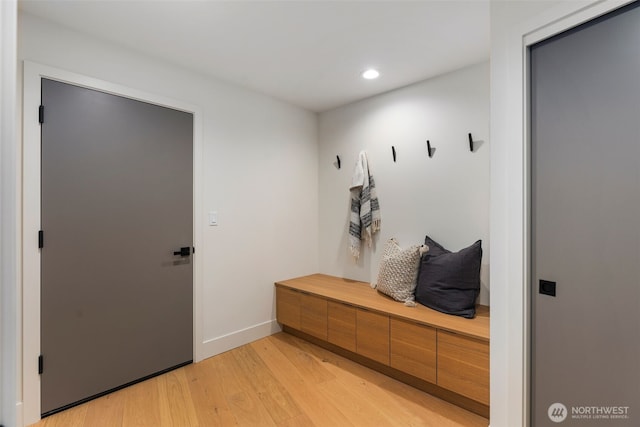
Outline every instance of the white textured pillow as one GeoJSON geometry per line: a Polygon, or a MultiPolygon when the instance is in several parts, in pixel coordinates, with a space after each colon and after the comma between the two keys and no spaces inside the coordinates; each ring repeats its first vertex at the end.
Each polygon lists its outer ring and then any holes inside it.
{"type": "Polygon", "coordinates": [[[406,302],[410,302],[414,301],[414,297],[421,254],[429,248],[425,246],[414,245],[404,249],[400,248],[395,238],[390,238],[386,244],[382,258],[376,283],[371,285],[372,287],[398,301],[406,302]]]}

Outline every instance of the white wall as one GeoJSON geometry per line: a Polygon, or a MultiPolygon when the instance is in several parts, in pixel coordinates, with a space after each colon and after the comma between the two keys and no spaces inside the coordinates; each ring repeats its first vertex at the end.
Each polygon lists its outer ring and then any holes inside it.
{"type": "Polygon", "coordinates": [[[365,281],[375,281],[381,253],[388,238],[396,237],[402,247],[422,243],[427,234],[450,250],[457,251],[481,238],[484,251],[481,272],[481,303],[489,304],[489,155],[490,151],[489,128],[489,63],[482,63],[323,113],[319,117],[320,272],[365,281]],[[368,152],[378,192],[383,226],[374,247],[362,249],[360,260],[356,263],[348,252],[349,185],[357,155],[362,149],[368,152]],[[468,135],[469,131],[478,142],[475,153],[469,152],[468,135]],[[427,154],[426,139],[437,149],[431,159],[427,154]],[[342,168],[338,170],[334,165],[337,154],[341,157],[342,168]],[[397,163],[393,162],[391,146],[397,150],[397,163]]]}
{"type": "Polygon", "coordinates": [[[217,210],[219,217],[219,227],[205,226],[197,256],[203,261],[201,306],[204,356],[209,356],[265,335],[276,329],[273,281],[318,272],[318,204],[317,119],[315,114],[245,89],[168,64],[96,39],[71,31],[30,15],[20,14],[18,59],[32,61],[198,106],[203,113],[203,182],[195,183],[201,190],[201,211],[195,213],[205,222],[208,211],[217,210]]]}
{"type": "Polygon", "coordinates": [[[18,207],[17,171],[18,153],[16,139],[16,91],[17,2],[12,0],[0,2],[0,91],[2,95],[0,101],[0,425],[13,426],[19,422],[17,415],[17,383],[18,375],[16,371],[18,352],[17,340],[19,329],[17,322],[18,305],[18,279],[19,273],[17,252],[19,251],[18,238],[19,226],[17,213],[18,207]]]}

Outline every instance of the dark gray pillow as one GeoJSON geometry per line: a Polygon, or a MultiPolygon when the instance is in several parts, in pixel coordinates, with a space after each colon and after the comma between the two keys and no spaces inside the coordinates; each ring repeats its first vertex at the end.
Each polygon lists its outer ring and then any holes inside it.
{"type": "Polygon", "coordinates": [[[446,313],[471,318],[475,317],[475,305],[480,289],[480,270],[482,254],[481,240],[457,252],[452,253],[426,235],[425,244],[430,248],[421,258],[420,266],[416,291],[416,301],[430,308],[446,313]]]}
{"type": "Polygon", "coordinates": [[[443,254],[451,253],[451,252],[432,239],[428,236],[426,236],[425,239],[425,245],[428,246],[428,252],[424,254],[426,255],[435,256],[439,256],[443,254]]]}

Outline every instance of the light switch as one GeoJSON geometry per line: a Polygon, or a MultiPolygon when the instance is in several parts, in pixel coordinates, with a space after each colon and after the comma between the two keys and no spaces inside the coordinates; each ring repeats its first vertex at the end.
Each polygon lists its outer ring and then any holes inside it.
{"type": "Polygon", "coordinates": [[[212,226],[217,226],[218,224],[218,215],[217,211],[210,211],[209,214],[209,225],[212,226]]]}

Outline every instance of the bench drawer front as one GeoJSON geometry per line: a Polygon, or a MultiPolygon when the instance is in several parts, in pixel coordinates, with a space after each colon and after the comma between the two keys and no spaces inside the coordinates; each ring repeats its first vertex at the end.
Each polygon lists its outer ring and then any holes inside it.
{"type": "Polygon", "coordinates": [[[391,326],[390,333],[391,344],[390,351],[390,364],[394,368],[429,382],[436,383],[436,364],[437,360],[436,351],[436,329],[427,326],[392,318],[390,325],[391,326]]]}
{"type": "Polygon", "coordinates": [[[356,309],[356,347],[357,353],[361,355],[389,366],[389,351],[390,347],[389,336],[389,316],[359,309],[356,309]]]}
{"type": "Polygon", "coordinates": [[[278,287],[276,290],[276,313],[277,321],[281,324],[289,326],[295,329],[300,329],[300,298],[301,294],[298,292],[278,287]]]}
{"type": "Polygon", "coordinates": [[[321,297],[307,294],[300,294],[300,330],[311,335],[326,341],[327,339],[327,300],[321,297]]]}
{"type": "Polygon", "coordinates": [[[438,355],[437,362],[437,385],[450,390],[484,404],[489,405],[489,343],[471,338],[439,330],[437,334],[438,355]]]}
{"type": "Polygon", "coordinates": [[[355,307],[340,303],[330,301],[328,304],[328,341],[331,343],[356,353],[356,311],[355,307]]]}

